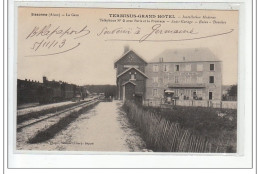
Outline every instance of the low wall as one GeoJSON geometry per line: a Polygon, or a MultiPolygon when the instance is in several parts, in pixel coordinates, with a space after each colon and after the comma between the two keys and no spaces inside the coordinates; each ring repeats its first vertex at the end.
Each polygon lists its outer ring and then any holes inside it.
{"type": "MultiPolygon", "coordinates": [[[[194,106],[205,107],[220,108],[233,109],[237,109],[237,101],[220,101],[198,100],[176,100],[175,103],[169,104],[168,105],[186,106],[194,106]]],[[[155,100],[149,99],[151,100],[145,100],[142,105],[155,107],[160,107],[164,104],[163,100],[155,100]]]]}
{"type": "Polygon", "coordinates": [[[237,109],[237,101],[222,101],[222,108],[236,109],[237,109]]]}

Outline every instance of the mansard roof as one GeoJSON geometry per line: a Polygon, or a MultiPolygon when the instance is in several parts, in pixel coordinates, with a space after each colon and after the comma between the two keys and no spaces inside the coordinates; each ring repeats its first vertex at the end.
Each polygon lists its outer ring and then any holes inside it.
{"type": "Polygon", "coordinates": [[[163,52],[150,61],[152,62],[150,63],[161,62],[191,62],[210,61],[220,61],[212,52],[209,48],[186,48],[184,49],[168,49],[163,52]]]}

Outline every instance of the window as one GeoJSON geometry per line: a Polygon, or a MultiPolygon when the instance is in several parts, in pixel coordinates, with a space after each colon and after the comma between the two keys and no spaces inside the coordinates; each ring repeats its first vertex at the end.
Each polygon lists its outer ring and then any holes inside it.
{"type": "Polygon", "coordinates": [[[159,70],[158,65],[153,65],[153,72],[158,72],[159,70]]]}
{"type": "Polygon", "coordinates": [[[131,80],[135,80],[135,75],[133,74],[131,74],[131,80]]]}
{"type": "Polygon", "coordinates": [[[197,99],[197,92],[195,90],[193,93],[193,99],[197,99]]]}
{"type": "Polygon", "coordinates": [[[192,83],[192,79],[191,76],[187,76],[189,77],[186,77],[186,83],[191,84],[192,83]]]}
{"type": "Polygon", "coordinates": [[[185,64],[185,70],[187,71],[191,71],[191,64],[187,64],[186,66],[185,64]]]}
{"type": "Polygon", "coordinates": [[[163,65],[163,70],[164,72],[168,72],[169,66],[166,64],[163,65]]]}
{"type": "Polygon", "coordinates": [[[175,76],[175,83],[179,83],[179,79],[178,76],[175,76]]]}
{"type": "Polygon", "coordinates": [[[203,71],[203,64],[197,64],[197,71],[203,71]]]}
{"type": "Polygon", "coordinates": [[[209,92],[209,100],[212,100],[213,98],[213,92],[209,92]]]}
{"type": "Polygon", "coordinates": [[[166,84],[167,84],[169,80],[168,77],[164,77],[163,79],[163,83],[166,84]]]}
{"type": "Polygon", "coordinates": [[[158,83],[158,77],[153,77],[153,81],[154,83],[158,83]]]}
{"type": "Polygon", "coordinates": [[[175,65],[175,71],[179,71],[179,65],[175,65]]]}
{"type": "Polygon", "coordinates": [[[157,96],[157,89],[153,89],[153,96],[157,96]]]}
{"type": "Polygon", "coordinates": [[[202,97],[202,90],[197,90],[197,96],[202,97]]]}
{"type": "Polygon", "coordinates": [[[201,77],[197,77],[197,83],[202,83],[203,82],[203,78],[201,77]]]}
{"type": "Polygon", "coordinates": [[[214,71],[215,69],[215,68],[214,64],[210,64],[210,71],[214,71]]]}
{"type": "Polygon", "coordinates": [[[214,76],[210,76],[209,79],[209,83],[214,83],[214,76]]]}

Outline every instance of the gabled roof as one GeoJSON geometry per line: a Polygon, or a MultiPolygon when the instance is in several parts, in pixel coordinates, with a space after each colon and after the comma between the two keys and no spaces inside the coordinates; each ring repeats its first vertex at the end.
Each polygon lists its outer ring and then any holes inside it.
{"type": "Polygon", "coordinates": [[[138,69],[134,67],[131,67],[127,69],[118,75],[117,74],[117,78],[128,72],[129,70],[134,69],[145,77],[148,78],[143,72],[138,69]]]}
{"type": "Polygon", "coordinates": [[[118,61],[119,61],[123,58],[128,54],[133,53],[134,54],[142,61],[146,64],[148,63],[141,57],[137,54],[134,52],[136,51],[130,50],[128,51],[124,54],[118,59],[114,62],[114,68],[118,67],[117,66],[118,61]]]}
{"type": "Polygon", "coordinates": [[[151,60],[151,63],[160,62],[160,59],[163,59],[163,62],[190,62],[209,61],[220,61],[211,51],[209,48],[189,48],[185,49],[170,49],[166,50],[151,60]]]}
{"type": "Polygon", "coordinates": [[[124,83],[121,85],[123,86],[127,84],[130,83],[136,86],[136,84],[135,83],[131,81],[128,81],[124,83]]]}

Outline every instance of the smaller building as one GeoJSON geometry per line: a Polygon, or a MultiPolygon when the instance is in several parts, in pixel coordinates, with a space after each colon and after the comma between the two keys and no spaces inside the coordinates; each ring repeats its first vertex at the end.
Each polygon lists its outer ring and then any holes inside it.
{"type": "Polygon", "coordinates": [[[128,49],[126,46],[124,54],[114,63],[114,68],[116,68],[117,72],[117,81],[116,79],[117,87],[117,98],[121,100],[131,100],[135,99],[140,101],[141,102],[145,98],[146,82],[147,77],[145,73],[145,67],[148,63],[145,61],[138,55],[133,51],[128,49]]]}

